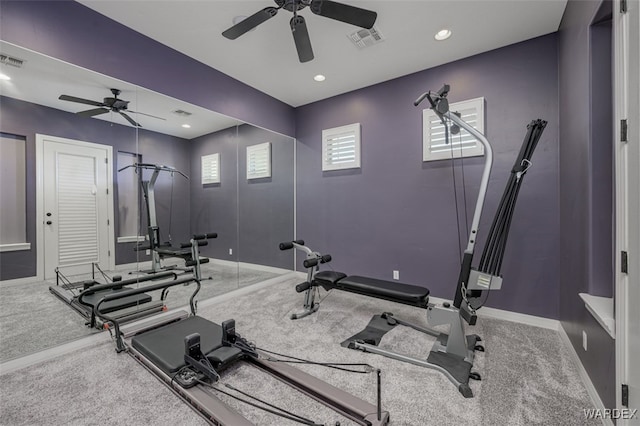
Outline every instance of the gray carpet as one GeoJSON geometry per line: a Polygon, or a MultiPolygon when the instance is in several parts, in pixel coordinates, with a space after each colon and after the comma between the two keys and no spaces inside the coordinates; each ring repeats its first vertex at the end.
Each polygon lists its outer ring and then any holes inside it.
{"type": "MultiPolygon", "coordinates": [[[[339,343],[362,329],[374,314],[389,310],[406,319],[424,324],[424,311],[342,292],[333,292],[324,300],[319,312],[309,317],[295,321],[289,320],[289,314],[302,306],[302,295],[295,293],[293,286],[299,281],[291,279],[230,300],[226,298],[200,310],[199,315],[217,322],[233,317],[237,322],[237,332],[254,341],[258,346],[318,361],[365,362],[382,369],[383,391],[383,407],[391,413],[392,425],[462,424],[469,425],[584,425],[600,423],[585,421],[582,409],[593,407],[569,353],[564,347],[557,332],[483,317],[473,331],[483,337],[487,351],[478,355],[475,369],[482,375],[483,381],[471,383],[476,398],[466,399],[439,373],[383,357],[342,348],[339,343]]],[[[35,367],[0,376],[0,425],[121,424],[165,424],[198,425],[203,422],[179,400],[127,355],[114,353],[112,345],[101,345],[40,364],[35,367]]],[[[248,366],[241,364],[223,374],[223,381],[323,423],[330,424],[340,421],[343,426],[352,423],[329,410],[297,394],[248,366]]],[[[316,366],[304,365],[300,368],[366,400],[375,403],[375,377],[371,374],[350,374],[316,366]]],[[[397,327],[383,338],[381,346],[415,355],[427,355],[433,339],[403,327],[397,327]]],[[[230,405],[258,425],[285,425],[294,424],[231,400],[230,405]]]]}
{"type": "MultiPolygon", "coordinates": [[[[55,285],[55,280],[6,285],[0,286],[0,362],[5,362],[9,360],[76,340],[100,332],[85,326],[85,319],[65,303],[50,293],[49,286],[55,285]]],[[[278,276],[278,274],[244,267],[240,268],[210,263],[201,266],[203,277],[211,277],[211,280],[203,280],[201,290],[197,297],[199,302],[236,289],[242,286],[248,286],[278,276]]],[[[179,286],[171,288],[165,304],[171,309],[185,305],[193,290],[193,284],[186,286],[179,286]]],[[[68,277],[73,283],[91,278],[90,274],[68,277]]],[[[108,273],[109,275],[120,274],[125,280],[133,277],[125,272],[108,273]]],[[[160,298],[160,291],[151,294],[154,300],[160,298]]],[[[96,281],[104,282],[101,276],[96,281]]]]}

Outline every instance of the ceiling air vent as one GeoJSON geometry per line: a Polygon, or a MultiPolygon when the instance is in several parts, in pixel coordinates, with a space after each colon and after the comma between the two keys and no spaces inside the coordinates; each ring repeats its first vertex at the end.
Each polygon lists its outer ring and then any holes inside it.
{"type": "Polygon", "coordinates": [[[361,29],[347,36],[359,49],[363,49],[384,41],[382,34],[374,26],[370,29],[361,29]]]}
{"type": "Polygon", "coordinates": [[[192,113],[182,110],[178,109],[178,110],[171,111],[175,114],[182,117],[187,117],[191,115],[192,115],[192,113]]]}
{"type": "Polygon", "coordinates": [[[15,67],[20,68],[23,66],[24,60],[9,56],[9,55],[2,53],[0,53],[0,63],[3,64],[10,65],[15,67]]]}

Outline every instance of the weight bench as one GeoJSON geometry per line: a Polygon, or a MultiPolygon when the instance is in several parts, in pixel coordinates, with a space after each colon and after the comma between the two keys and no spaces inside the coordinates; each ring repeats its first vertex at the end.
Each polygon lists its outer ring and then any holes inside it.
{"type": "Polygon", "coordinates": [[[195,276],[198,280],[202,279],[201,274],[200,265],[209,262],[209,258],[199,256],[199,247],[208,245],[208,240],[216,238],[218,233],[194,234],[189,243],[180,243],[180,247],[175,247],[168,243],[160,243],[159,226],[149,226],[148,231],[149,239],[148,244],[136,246],[135,250],[151,250],[152,254],[152,269],[147,272],[155,273],[162,270],[167,270],[180,269],[175,266],[164,267],[160,266],[160,260],[167,258],[179,258],[185,260],[185,272],[191,272],[191,267],[195,267],[195,276]]]}
{"type": "Polygon", "coordinates": [[[394,302],[421,308],[427,308],[429,299],[429,290],[423,287],[359,276],[348,276],[342,272],[330,271],[318,271],[313,278],[313,285],[321,286],[326,290],[335,289],[391,301],[394,302]]]}
{"type": "Polygon", "coordinates": [[[373,317],[364,329],[341,343],[343,347],[378,354],[441,372],[454,384],[462,395],[468,398],[473,396],[468,379],[480,380],[480,375],[472,370],[475,351],[484,351],[484,346],[477,344],[482,339],[474,334],[465,336],[463,320],[474,326],[477,318],[475,312],[463,303],[459,309],[445,302],[441,306],[429,302],[429,290],[423,287],[360,276],[348,276],[344,273],[331,270],[319,271],[319,265],[331,262],[331,255],[315,252],[305,245],[303,240],[280,243],[280,250],[297,249],[306,253],[306,259],[302,262],[307,271],[307,280],[295,286],[298,293],[305,292],[304,307],[303,311],[291,314],[291,319],[299,319],[312,314],[319,309],[319,302],[315,301],[317,287],[321,287],[327,290],[340,290],[411,306],[427,310],[428,323],[432,325],[450,325],[448,333],[443,333],[398,319],[388,312],[373,317]],[[426,361],[377,347],[385,334],[398,325],[402,325],[437,338],[426,361]]]}

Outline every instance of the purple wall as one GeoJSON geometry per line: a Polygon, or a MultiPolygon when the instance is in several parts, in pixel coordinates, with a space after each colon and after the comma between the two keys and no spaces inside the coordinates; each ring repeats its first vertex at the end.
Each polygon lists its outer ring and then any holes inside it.
{"type": "Polygon", "coordinates": [[[591,128],[590,123],[592,98],[590,78],[597,82],[599,77],[590,75],[590,25],[602,3],[598,1],[569,1],[558,34],[559,65],[560,169],[560,259],[562,267],[559,271],[560,281],[560,320],[592,381],[606,407],[615,408],[615,342],[595,320],[586,309],[577,293],[590,291],[592,276],[591,255],[594,251],[594,236],[591,232],[592,218],[610,214],[611,204],[606,203],[596,206],[591,203],[593,177],[591,128]],[[587,331],[589,352],[582,350],[582,330],[587,331]]]}
{"type": "Polygon", "coordinates": [[[237,178],[237,127],[229,128],[191,140],[191,149],[190,156],[192,172],[190,185],[191,199],[191,222],[195,232],[214,232],[218,233],[218,238],[209,242],[209,244],[201,249],[202,254],[209,257],[233,261],[237,261],[238,245],[238,210],[237,195],[238,191],[237,178]],[[201,185],[201,156],[220,152],[220,164],[221,182],[216,184],[201,185]],[[230,248],[233,254],[229,255],[230,248]]]}
{"type": "Polygon", "coordinates": [[[294,135],[294,112],[293,108],[226,75],[126,27],[78,3],[71,1],[13,1],[1,0],[0,5],[0,38],[23,47],[111,76],[244,121],[288,135],[294,135]],[[184,84],[184,76],[188,76],[188,84],[184,84]]]}
{"type": "Polygon", "coordinates": [[[242,125],[238,129],[239,168],[238,172],[239,232],[239,261],[250,263],[289,269],[293,269],[293,251],[278,251],[278,244],[283,241],[292,241],[294,236],[294,140],[250,125],[242,125]],[[252,180],[246,180],[246,147],[265,142],[271,142],[272,177],[252,180]]]}
{"type": "Polygon", "coordinates": [[[218,233],[218,239],[203,248],[202,253],[210,257],[290,269],[293,264],[293,253],[276,250],[279,242],[293,239],[294,207],[293,203],[294,193],[294,139],[253,126],[245,124],[197,138],[192,141],[191,160],[193,174],[191,184],[192,213],[191,220],[193,229],[211,230],[218,233]],[[246,181],[246,146],[271,141],[272,157],[272,178],[246,181]],[[201,185],[200,168],[201,156],[218,152],[221,156],[221,184],[201,185]],[[228,255],[231,247],[234,254],[228,255]]]}
{"type": "MultiPolygon", "coordinates": [[[[479,256],[496,208],[530,121],[536,118],[546,119],[549,123],[532,158],[533,165],[521,190],[503,266],[504,287],[489,298],[488,306],[551,318],[558,318],[559,256],[558,191],[558,158],[557,61],[556,36],[552,34],[424,71],[298,108],[296,112],[296,136],[298,140],[298,238],[304,239],[312,249],[333,254],[332,267],[337,270],[384,279],[392,279],[392,270],[400,270],[400,281],[428,287],[435,297],[452,298],[459,270],[460,252],[457,235],[451,160],[422,163],[422,108],[415,108],[412,103],[423,91],[439,89],[444,82],[451,85],[450,101],[454,102],[483,96],[486,102],[486,134],[494,149],[495,160],[479,233],[477,252],[479,256]],[[355,171],[321,172],[321,133],[322,129],[360,122],[362,133],[362,169],[355,171]]],[[[482,158],[464,159],[464,173],[470,222],[475,204],[483,162],[482,158]]],[[[463,193],[460,161],[456,165],[459,201],[463,193]]],[[[464,246],[468,234],[463,230],[464,246]]]]}
{"type": "MultiPolygon", "coordinates": [[[[171,164],[189,174],[190,168],[188,153],[188,145],[186,140],[162,134],[111,123],[96,119],[84,117],[54,109],[6,97],[0,97],[2,112],[0,116],[0,131],[26,137],[27,149],[26,167],[27,171],[26,189],[27,205],[27,241],[31,243],[31,250],[14,252],[0,253],[0,280],[6,280],[34,276],[36,272],[36,204],[35,133],[109,145],[114,147],[113,171],[115,176],[114,189],[117,204],[117,174],[115,160],[117,151],[140,152],[143,162],[155,162],[163,164],[171,164]]],[[[172,235],[176,241],[189,236],[189,194],[187,181],[176,178],[174,190],[174,210],[172,216],[172,235]]],[[[161,176],[156,184],[158,219],[162,230],[167,231],[169,226],[169,211],[171,182],[169,176],[161,176]]],[[[116,264],[136,262],[138,254],[133,250],[134,243],[116,243],[116,264]]],[[[114,229],[118,229],[118,218],[116,214],[114,229]]],[[[140,252],[140,261],[149,259],[140,252]]]]}

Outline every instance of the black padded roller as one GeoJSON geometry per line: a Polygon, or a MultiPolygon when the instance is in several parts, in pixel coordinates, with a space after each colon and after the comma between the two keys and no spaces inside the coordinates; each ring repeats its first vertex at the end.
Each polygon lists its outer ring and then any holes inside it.
{"type": "Polygon", "coordinates": [[[283,242],[279,244],[280,251],[281,250],[288,250],[294,247],[293,243],[300,245],[305,245],[304,240],[293,240],[295,241],[287,242],[283,242]]]}
{"type": "Polygon", "coordinates": [[[281,242],[279,245],[279,249],[285,251],[283,250],[288,250],[293,248],[293,243],[291,242],[281,242]]]}
{"type": "Polygon", "coordinates": [[[295,287],[297,293],[301,293],[309,289],[312,285],[312,284],[308,282],[304,282],[299,284],[295,287]]]}
{"type": "Polygon", "coordinates": [[[331,255],[330,254],[326,254],[321,257],[321,263],[327,263],[331,261],[332,259],[331,255]]]}
{"type": "Polygon", "coordinates": [[[204,234],[194,234],[193,237],[194,240],[202,240],[214,238],[217,238],[217,233],[208,233],[204,234]]]}
{"type": "Polygon", "coordinates": [[[303,266],[306,268],[310,268],[315,267],[318,263],[318,259],[316,258],[312,258],[314,259],[305,259],[303,262],[303,266]]]}

